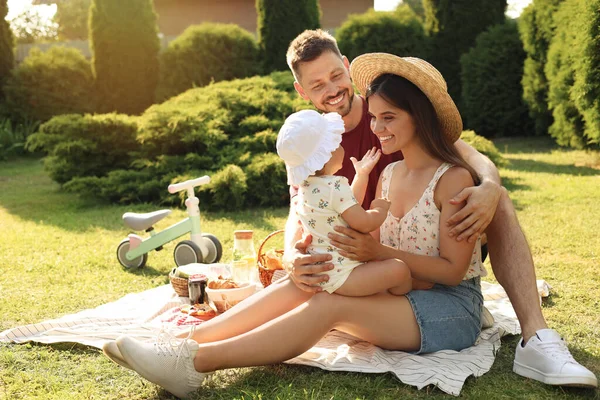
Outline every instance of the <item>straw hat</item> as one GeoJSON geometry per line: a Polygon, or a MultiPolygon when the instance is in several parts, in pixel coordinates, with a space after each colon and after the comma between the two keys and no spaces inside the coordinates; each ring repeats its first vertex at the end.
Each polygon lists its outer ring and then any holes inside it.
{"type": "Polygon", "coordinates": [[[350,68],[351,77],[360,92],[364,95],[372,81],[381,75],[389,73],[403,77],[413,83],[425,94],[432,104],[436,112],[442,130],[452,142],[458,140],[462,131],[462,119],[455,104],[447,91],[447,84],[438,70],[426,61],[411,57],[400,57],[385,53],[370,53],[359,56],[352,61],[350,68]]]}
{"type": "Polygon", "coordinates": [[[312,110],[302,110],[291,115],[287,118],[278,135],[276,146],[278,155],[285,161],[289,185],[298,185],[307,178],[322,168],[331,158],[333,152],[340,146],[345,129],[342,117],[336,112],[321,114],[312,110]]]}

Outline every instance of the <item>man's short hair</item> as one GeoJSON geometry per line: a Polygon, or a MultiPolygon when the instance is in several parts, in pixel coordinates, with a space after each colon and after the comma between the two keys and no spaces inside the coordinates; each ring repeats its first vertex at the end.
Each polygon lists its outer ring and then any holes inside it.
{"type": "Polygon", "coordinates": [[[342,55],[337,45],[336,39],[329,33],[320,29],[315,30],[306,30],[295,38],[289,45],[286,56],[288,64],[297,82],[299,77],[298,68],[300,63],[312,61],[320,56],[324,51],[330,51],[342,58],[342,55]]]}

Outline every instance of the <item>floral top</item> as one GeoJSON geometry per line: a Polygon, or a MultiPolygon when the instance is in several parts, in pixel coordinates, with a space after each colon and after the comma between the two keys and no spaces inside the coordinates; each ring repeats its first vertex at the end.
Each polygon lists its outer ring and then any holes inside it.
{"type": "Polygon", "coordinates": [[[358,203],[353,194],[347,178],[329,175],[327,176],[309,176],[299,187],[299,192],[297,197],[296,210],[304,232],[312,234],[312,241],[307,250],[310,254],[332,253],[332,261],[338,270],[342,267],[353,266],[361,264],[341,256],[335,247],[330,244],[330,240],[327,235],[331,232],[335,233],[333,226],[348,226],[341,216],[344,211],[358,203]]]}
{"type": "MultiPolygon", "coordinates": [[[[437,170],[418,202],[401,218],[397,218],[390,211],[380,230],[380,243],[411,253],[430,256],[439,256],[439,240],[440,218],[441,213],[436,206],[434,200],[434,190],[440,178],[452,165],[444,162],[437,170]]],[[[474,249],[470,265],[465,276],[464,280],[479,276],[486,276],[487,272],[481,263],[481,244],[479,238],[474,249]]],[[[389,164],[382,173],[382,197],[388,197],[390,183],[394,168],[401,161],[389,164]]]]}

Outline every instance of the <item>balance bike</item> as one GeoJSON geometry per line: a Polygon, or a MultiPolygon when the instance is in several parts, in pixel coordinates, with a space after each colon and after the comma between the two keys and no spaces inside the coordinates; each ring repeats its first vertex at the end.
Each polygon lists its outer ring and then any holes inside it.
{"type": "Polygon", "coordinates": [[[146,264],[149,252],[153,250],[162,250],[162,246],[190,232],[192,240],[184,240],[178,243],[174,250],[174,259],[177,266],[186,265],[192,263],[204,263],[208,264],[218,262],[222,256],[222,245],[214,235],[202,233],[200,223],[199,199],[194,195],[194,187],[209,183],[209,176],[202,177],[168,186],[168,192],[172,194],[187,189],[187,198],[185,203],[189,217],[159,232],[154,231],[153,225],[170,214],[172,210],[163,210],[147,213],[138,213],[126,212],[122,217],[126,226],[136,231],[145,231],[151,235],[145,239],[135,234],[129,234],[127,238],[123,239],[117,247],[117,257],[120,264],[127,269],[141,268],[146,264]]]}

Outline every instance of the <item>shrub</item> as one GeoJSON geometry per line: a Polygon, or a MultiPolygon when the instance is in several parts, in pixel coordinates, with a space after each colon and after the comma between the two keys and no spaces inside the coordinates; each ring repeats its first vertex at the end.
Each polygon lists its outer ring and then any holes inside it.
{"type": "Polygon", "coordinates": [[[151,0],[93,0],[90,9],[90,43],[93,55],[92,63],[98,98],[98,111],[103,112],[115,112],[130,114],[139,114],[153,103],[159,73],[158,56],[160,47],[156,22],[157,18],[151,0]]]}
{"type": "Polygon", "coordinates": [[[30,136],[27,142],[28,149],[35,151],[39,150],[48,154],[44,161],[45,167],[52,179],[62,184],[67,182],[75,177],[92,176],[102,176],[115,169],[127,168],[135,157],[135,153],[140,150],[136,140],[137,124],[134,118],[122,115],[113,114],[99,115],[80,115],[72,114],[55,117],[41,126],[39,132],[30,136]]]}
{"type": "Polygon", "coordinates": [[[92,112],[94,108],[93,81],[90,64],[78,49],[62,47],[53,47],[43,54],[38,48],[33,48],[25,59],[13,72],[5,87],[7,107],[14,119],[21,121],[33,120],[46,121],[54,116],[63,114],[92,112]]]}
{"type": "Polygon", "coordinates": [[[448,90],[455,102],[460,105],[461,84],[460,79],[460,56],[465,53],[475,44],[475,38],[489,27],[504,22],[505,18],[506,0],[424,0],[423,4],[425,11],[425,29],[432,40],[431,63],[441,72],[448,84],[448,90]]]}
{"type": "MultiPolygon", "coordinates": [[[[285,164],[276,153],[271,152],[257,155],[252,160],[245,170],[247,178],[248,193],[247,198],[251,204],[259,206],[284,206],[289,204],[289,194],[285,164]]],[[[274,142],[271,148],[271,150],[275,148],[274,142]]]]}
{"type": "Polygon", "coordinates": [[[549,108],[552,112],[554,120],[549,130],[559,145],[575,147],[599,147],[600,139],[600,81],[598,74],[600,67],[600,59],[599,54],[600,42],[599,38],[600,22],[597,11],[600,6],[600,0],[594,0],[587,2],[580,2],[576,0],[565,0],[555,15],[556,31],[550,45],[545,71],[549,84],[549,108]]]}
{"type": "Polygon", "coordinates": [[[485,137],[531,135],[533,131],[527,108],[522,98],[522,91],[521,80],[525,55],[519,36],[516,24],[513,20],[509,20],[502,24],[494,26],[478,36],[474,47],[461,57],[462,99],[462,113],[466,120],[467,126],[485,137]]]}
{"type": "Polygon", "coordinates": [[[44,127],[43,132],[30,138],[30,146],[50,152],[45,162],[53,178],[64,185],[65,190],[114,202],[154,202],[164,204],[178,204],[182,199],[168,193],[166,189],[168,183],[210,174],[213,183],[202,188],[197,195],[208,208],[215,208],[283,204],[288,195],[283,165],[275,154],[276,133],[287,115],[308,105],[293,90],[291,73],[277,73],[268,76],[221,82],[190,90],[159,105],[152,106],[140,117],[112,116],[131,123],[131,129],[117,134],[131,140],[131,144],[115,142],[114,148],[122,152],[119,160],[107,159],[105,164],[97,165],[96,161],[106,158],[107,144],[85,139],[91,135],[76,136],[71,130],[90,131],[102,116],[69,117],[61,124],[68,126],[67,135],[60,135],[64,131],[54,118],[44,127]],[[250,183],[262,190],[260,194],[243,188],[250,183]],[[79,173],[75,170],[75,161],[80,162],[79,173]],[[62,150],[63,146],[72,149],[70,153],[62,150]],[[84,153],[88,160],[80,159],[84,153]]]}
{"type": "Polygon", "coordinates": [[[26,154],[25,145],[27,138],[35,132],[39,125],[38,121],[14,124],[8,119],[0,119],[0,160],[5,160],[12,156],[21,156],[26,154]]]}
{"type": "Polygon", "coordinates": [[[363,14],[351,15],[336,32],[336,38],[341,52],[351,60],[359,55],[370,52],[385,52],[401,56],[411,56],[423,58],[427,58],[427,42],[423,28],[415,13],[406,6],[398,9],[404,11],[389,12],[378,12],[371,10],[363,14]]]}
{"type": "Polygon", "coordinates": [[[320,12],[318,0],[256,0],[256,8],[258,16],[257,25],[258,40],[264,72],[289,69],[286,63],[286,53],[290,43],[294,38],[306,29],[316,29],[320,27],[320,12]]]}
{"type": "Polygon", "coordinates": [[[518,20],[518,25],[521,39],[527,56],[525,60],[522,80],[523,92],[523,98],[529,109],[529,113],[535,124],[535,132],[540,135],[548,133],[548,128],[552,122],[552,116],[548,108],[547,100],[548,94],[548,82],[544,70],[547,60],[547,55],[550,41],[554,33],[553,15],[563,0],[536,0],[525,9],[518,20]]]}
{"type": "Polygon", "coordinates": [[[194,87],[201,87],[213,82],[251,76],[259,73],[258,47],[252,35],[235,24],[223,24],[205,23],[200,25],[189,27],[177,38],[170,43],[168,47],[160,56],[161,71],[159,85],[157,89],[157,100],[162,101],[194,87]]]}
{"type": "Polygon", "coordinates": [[[498,167],[504,166],[508,164],[507,160],[503,158],[501,154],[494,144],[489,140],[483,137],[478,135],[472,130],[466,130],[462,132],[462,133],[460,138],[478,151],[486,156],[498,167]]]}
{"type": "Polygon", "coordinates": [[[244,204],[246,191],[248,190],[247,180],[244,171],[237,165],[229,164],[219,171],[212,175],[211,182],[207,185],[201,186],[198,191],[200,195],[210,193],[208,208],[216,210],[235,210],[241,208],[244,204]]]}
{"type": "Polygon", "coordinates": [[[14,64],[14,38],[9,24],[5,19],[8,12],[7,0],[0,0],[0,104],[3,99],[3,87],[6,80],[9,76],[14,64]]]}

